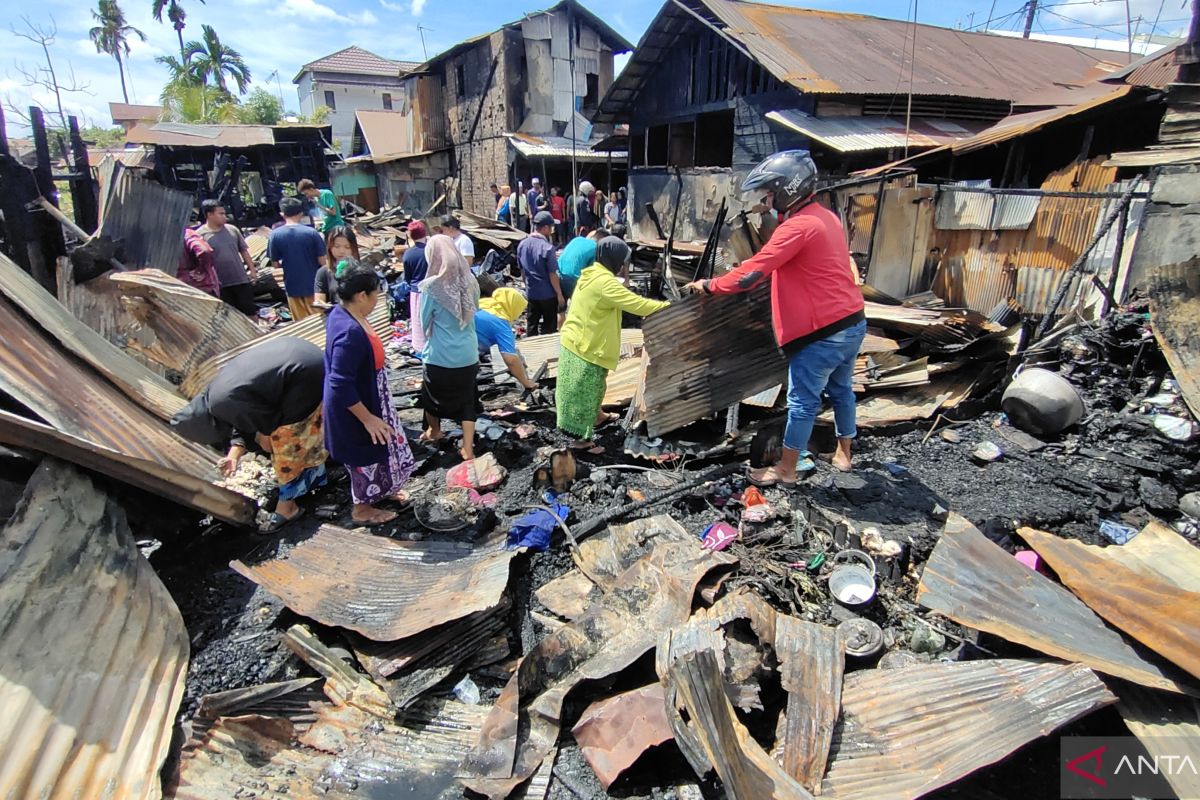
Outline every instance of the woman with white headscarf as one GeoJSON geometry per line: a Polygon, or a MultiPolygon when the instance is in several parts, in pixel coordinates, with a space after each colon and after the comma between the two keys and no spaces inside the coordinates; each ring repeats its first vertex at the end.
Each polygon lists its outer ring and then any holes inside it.
{"type": "Polygon", "coordinates": [[[479,367],[478,348],[474,318],[479,302],[478,284],[465,260],[450,237],[438,234],[430,238],[425,248],[428,270],[421,285],[422,299],[418,323],[425,334],[424,369],[421,403],[425,412],[426,428],[421,440],[433,442],[442,438],[441,419],[451,419],[460,423],[463,430],[462,458],[469,460],[474,458],[474,442],[475,420],[479,411],[476,381],[479,367]]]}

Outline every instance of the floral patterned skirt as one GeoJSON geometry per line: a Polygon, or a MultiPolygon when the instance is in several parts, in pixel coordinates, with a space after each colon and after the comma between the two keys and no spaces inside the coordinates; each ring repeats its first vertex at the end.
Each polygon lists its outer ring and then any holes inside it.
{"type": "Polygon", "coordinates": [[[325,484],[325,463],[328,457],[323,438],[323,407],[319,405],[306,419],[297,423],[281,426],[270,434],[272,446],[271,458],[273,470],[280,488],[280,499],[293,500],[325,484]]]}
{"type": "Polygon", "coordinates": [[[373,504],[395,495],[410,478],[415,470],[415,460],[402,428],[397,420],[386,375],[386,369],[379,369],[377,373],[377,388],[380,399],[381,417],[397,433],[387,445],[388,456],[385,461],[367,466],[348,466],[352,501],[356,504],[373,504]]]}

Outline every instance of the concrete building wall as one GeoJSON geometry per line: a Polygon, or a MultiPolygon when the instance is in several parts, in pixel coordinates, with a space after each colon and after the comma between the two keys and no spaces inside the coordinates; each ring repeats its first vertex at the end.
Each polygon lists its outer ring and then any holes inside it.
{"type": "Polygon", "coordinates": [[[350,155],[351,142],[355,125],[355,112],[360,109],[371,110],[385,110],[384,95],[390,95],[393,109],[400,110],[403,106],[404,96],[404,86],[399,78],[393,79],[371,76],[339,76],[307,72],[297,84],[301,113],[310,114],[323,105],[328,105],[326,92],[333,92],[333,107],[326,121],[332,126],[333,145],[344,156],[350,155]]]}
{"type": "Polygon", "coordinates": [[[401,206],[406,212],[422,216],[444,192],[442,181],[450,174],[450,154],[446,151],[426,155],[393,161],[376,165],[376,178],[381,204],[391,206],[401,206]]]}

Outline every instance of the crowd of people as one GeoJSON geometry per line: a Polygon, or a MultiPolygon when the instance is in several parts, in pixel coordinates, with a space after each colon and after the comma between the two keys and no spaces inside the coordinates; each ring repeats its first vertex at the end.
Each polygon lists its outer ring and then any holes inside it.
{"type": "Polygon", "coordinates": [[[553,229],[549,237],[551,242],[560,247],[574,236],[584,236],[597,229],[611,230],[614,226],[627,224],[627,194],[624,187],[608,193],[599,190],[588,180],[581,181],[577,192],[566,196],[558,186],[545,190],[539,177],[532,177],[526,190],[523,180],[518,182],[516,190],[509,184],[500,185],[492,184],[490,188],[495,201],[496,219],[528,233],[534,232],[538,215],[544,211],[553,221],[553,229]]]}
{"type": "MultiPolygon", "coordinates": [[[[627,286],[632,248],[623,240],[624,196],[616,191],[599,207],[600,192],[581,182],[576,210],[562,219],[568,205],[554,188],[543,201],[537,177],[528,194],[496,186],[498,215],[519,221],[529,213],[528,233],[515,252],[525,292],[476,277],[474,245],[453,215],[409,222],[402,263],[413,354],[423,362],[421,441],[438,447],[446,419],[461,426],[460,458],[474,460],[480,362],[494,349],[520,387],[538,392],[517,351],[514,326],[524,313],[527,336],[561,332],[554,406],[557,425],[579,447],[590,447],[594,431],[615,420],[602,409],[608,376],[620,356],[622,314],[648,317],[670,304],[641,296],[627,286]],[[563,221],[573,222],[575,235],[559,249],[563,221]]],[[[219,466],[228,475],[251,449],[269,455],[279,487],[279,501],[265,529],[273,532],[304,513],[296,499],[325,484],[327,458],[343,464],[349,476],[353,521],[366,527],[391,522],[397,513],[378,506],[387,499],[402,502],[416,460],[391,401],[384,345],[368,320],[382,298],[397,296],[372,268],[362,263],[353,231],[329,206],[331,194],[300,185],[323,213],[323,235],[301,221],[306,207],[298,197],[280,203],[282,222],[271,234],[266,255],[282,268],[292,317],[327,313],[325,351],[286,335],[234,359],[172,422],[183,435],[207,444],[231,443],[219,466]]],[[[690,292],[718,295],[748,291],[768,279],[772,285],[774,325],[779,345],[790,358],[788,416],[782,461],[750,475],[757,485],[792,484],[814,464],[806,446],[824,396],[833,403],[839,444],[832,465],[848,471],[854,428],[853,367],[865,330],[862,297],[838,217],[814,201],[816,171],[806,152],[788,151],[765,161],[748,177],[742,191],[763,191],[762,202],[777,211],[781,223],[766,247],[721,278],[687,285],[690,292]]],[[[201,208],[203,222],[185,238],[189,255],[201,241],[213,251],[204,285],[235,306],[246,299],[242,287],[254,270],[244,238],[219,206],[207,201],[201,208]]]]}

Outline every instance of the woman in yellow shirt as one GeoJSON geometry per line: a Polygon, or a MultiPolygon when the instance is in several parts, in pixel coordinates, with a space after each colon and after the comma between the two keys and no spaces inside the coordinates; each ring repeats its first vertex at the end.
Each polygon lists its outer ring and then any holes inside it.
{"type": "Polygon", "coordinates": [[[605,421],[600,407],[605,393],[608,372],[616,367],[619,359],[622,311],[644,317],[667,307],[668,303],[644,298],[626,288],[616,276],[630,260],[631,250],[620,238],[610,236],[601,240],[597,247],[597,262],[581,271],[560,336],[561,347],[556,392],[557,424],[559,428],[582,440],[589,439],[595,427],[605,421]]]}

